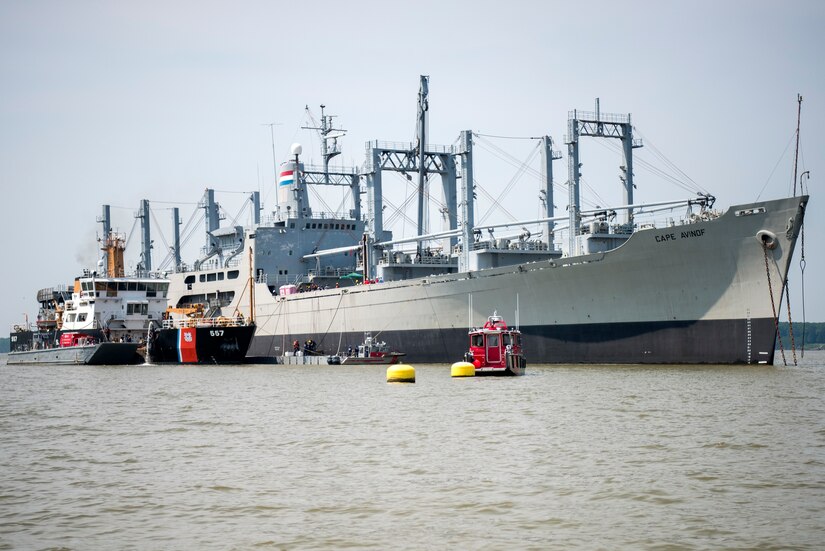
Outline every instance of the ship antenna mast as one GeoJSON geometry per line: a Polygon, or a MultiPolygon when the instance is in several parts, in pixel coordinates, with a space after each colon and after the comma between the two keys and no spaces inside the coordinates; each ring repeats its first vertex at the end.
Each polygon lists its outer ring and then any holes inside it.
{"type": "MultiPolygon", "coordinates": [[[[278,177],[278,168],[277,163],[275,146],[274,127],[282,125],[283,124],[274,122],[272,123],[264,123],[263,126],[267,126],[270,128],[271,140],[271,144],[273,163],[273,168],[275,181],[277,187],[278,177]]],[[[276,207],[278,203],[278,195],[276,192],[276,207]]]]}
{"type": "MultiPolygon", "coordinates": [[[[793,191],[793,195],[796,196],[797,175],[798,167],[799,144],[800,138],[800,132],[801,110],[802,98],[801,94],[798,94],[798,116],[796,132],[796,145],[794,161],[793,191]]],[[[801,182],[800,185],[801,188],[801,182]]]]}
{"type": "Polygon", "coordinates": [[[338,144],[337,139],[344,136],[347,130],[339,128],[333,128],[333,119],[336,115],[326,115],[324,111],[326,106],[321,103],[321,120],[320,125],[316,120],[313,115],[308,106],[304,107],[313,125],[314,126],[303,126],[302,129],[315,130],[318,132],[321,139],[321,144],[323,163],[324,183],[329,185],[329,160],[340,154],[341,150],[338,144]],[[341,134],[329,135],[333,132],[341,132],[341,134]],[[327,143],[331,140],[331,144],[327,143]]]}
{"type": "MultiPolygon", "coordinates": [[[[417,143],[416,150],[418,157],[418,218],[417,222],[418,236],[424,235],[425,187],[427,176],[427,172],[425,168],[425,154],[427,135],[428,103],[428,81],[429,77],[425,75],[420,75],[420,88],[418,98],[417,125],[417,143]]],[[[420,258],[422,249],[422,241],[417,241],[417,253],[420,258]]]]}

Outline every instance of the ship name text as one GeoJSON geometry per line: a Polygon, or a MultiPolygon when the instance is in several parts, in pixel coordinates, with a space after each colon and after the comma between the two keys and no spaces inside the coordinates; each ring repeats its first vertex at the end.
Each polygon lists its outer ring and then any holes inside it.
{"type": "Polygon", "coordinates": [[[705,233],[705,228],[700,229],[681,231],[677,236],[676,232],[660,234],[655,236],[655,241],[658,243],[662,243],[674,241],[680,239],[684,239],[702,237],[705,233]]]}

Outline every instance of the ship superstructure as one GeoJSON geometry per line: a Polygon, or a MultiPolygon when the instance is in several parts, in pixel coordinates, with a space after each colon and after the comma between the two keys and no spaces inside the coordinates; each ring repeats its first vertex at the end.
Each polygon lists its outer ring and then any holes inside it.
{"type": "Polygon", "coordinates": [[[125,246],[125,236],[110,232],[103,244],[104,255],[98,266],[100,272],[87,270],[75,280],[71,298],[65,301],[60,329],[64,331],[79,331],[91,333],[100,333],[105,340],[138,342],[144,338],[151,322],[161,320],[166,309],[169,281],[153,274],[125,276],[123,255],[125,246]]]}

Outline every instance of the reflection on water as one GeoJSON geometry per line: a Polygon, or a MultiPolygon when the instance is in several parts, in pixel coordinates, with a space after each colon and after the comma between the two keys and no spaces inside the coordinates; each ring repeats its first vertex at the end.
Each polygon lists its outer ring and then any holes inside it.
{"type": "Polygon", "coordinates": [[[825,533],[825,353],[808,352],[801,367],[530,366],[525,377],[451,379],[449,366],[417,366],[416,384],[386,384],[384,367],[340,366],[140,366],[120,367],[0,366],[0,548],[148,549],[358,548],[715,549],[820,549],[825,533]]]}

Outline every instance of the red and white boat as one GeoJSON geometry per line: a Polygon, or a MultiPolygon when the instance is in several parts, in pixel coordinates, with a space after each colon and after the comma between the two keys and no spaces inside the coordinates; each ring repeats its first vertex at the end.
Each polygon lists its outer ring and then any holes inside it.
{"type": "Polygon", "coordinates": [[[496,375],[524,375],[526,368],[526,361],[523,355],[521,334],[518,329],[509,328],[503,318],[495,313],[487,319],[483,327],[479,328],[473,328],[469,331],[470,349],[465,355],[465,360],[475,366],[475,376],[496,375]]]}
{"type": "Polygon", "coordinates": [[[391,351],[386,343],[382,341],[380,342],[373,339],[370,333],[365,333],[364,342],[353,351],[353,355],[346,355],[341,358],[340,365],[385,365],[396,364],[400,362],[400,358],[406,355],[406,353],[391,351]]]}

